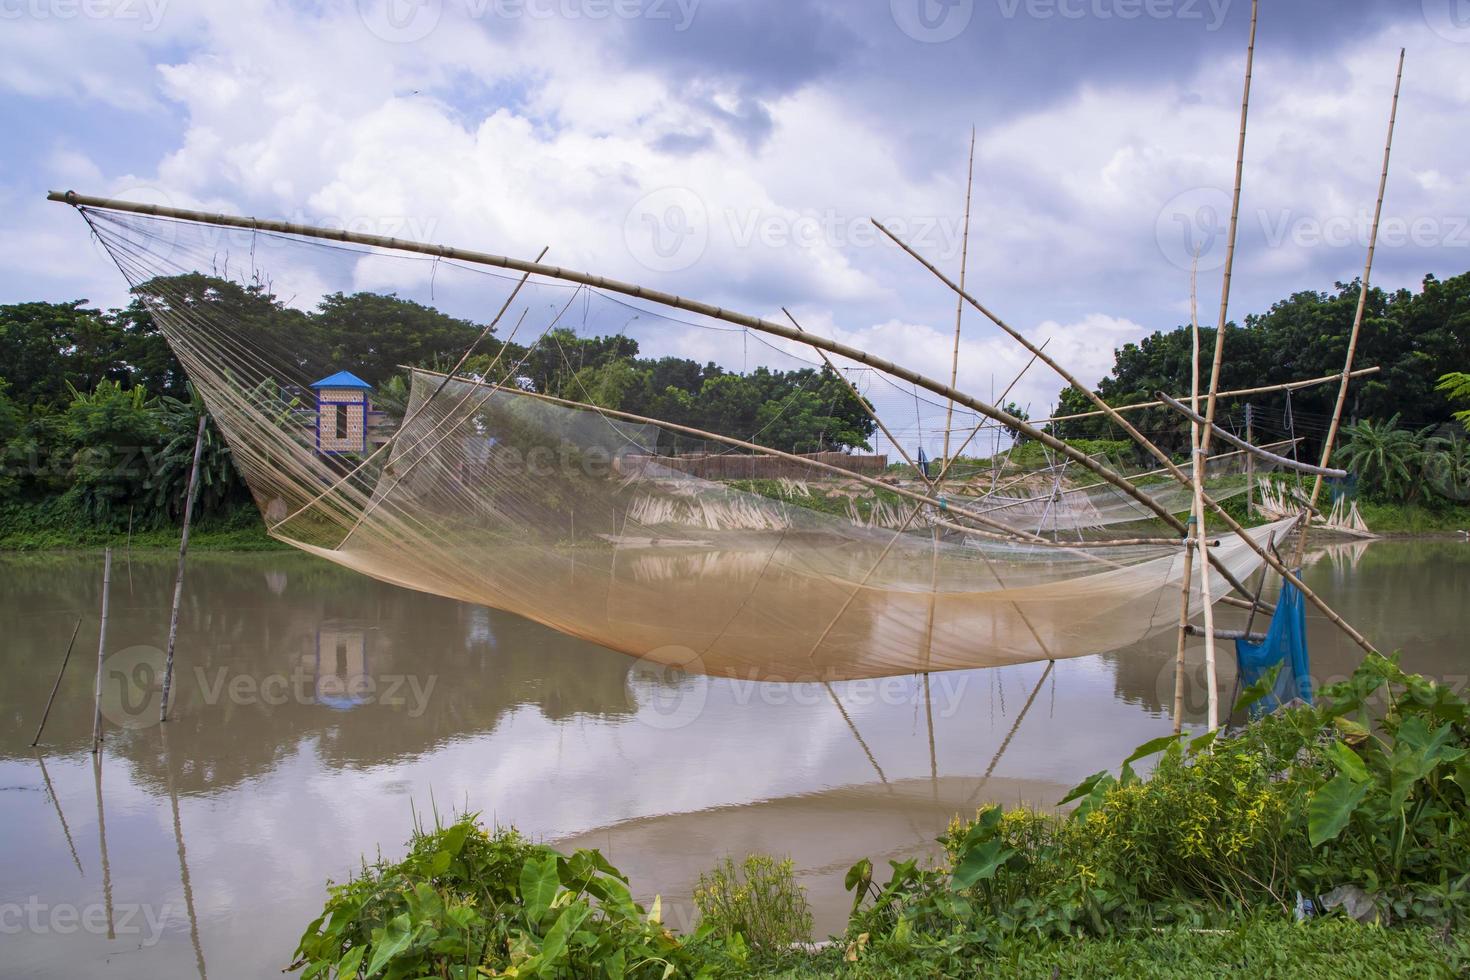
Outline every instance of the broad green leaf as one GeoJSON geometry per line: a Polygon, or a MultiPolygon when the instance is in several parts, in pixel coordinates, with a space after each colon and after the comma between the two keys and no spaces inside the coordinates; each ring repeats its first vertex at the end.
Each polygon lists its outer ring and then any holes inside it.
{"type": "Polygon", "coordinates": [[[374,930],[373,955],[367,970],[367,975],[371,977],[377,974],[395,957],[409,947],[413,937],[408,914],[403,913],[388,922],[386,926],[380,930],[374,930]]]}
{"type": "Polygon", "coordinates": [[[538,971],[544,974],[559,963],[565,954],[568,941],[572,934],[591,911],[590,907],[583,902],[577,901],[566,907],[558,916],[546,934],[538,960],[538,971]]]}
{"type": "Polygon", "coordinates": [[[521,897],[527,911],[528,919],[533,923],[539,922],[549,909],[559,887],[557,868],[557,856],[552,852],[539,857],[528,858],[523,865],[520,876],[521,897]]]}
{"type": "Polygon", "coordinates": [[[1308,825],[1310,842],[1315,848],[1339,835],[1370,788],[1368,784],[1355,782],[1346,774],[1340,774],[1321,787],[1313,794],[1308,804],[1308,825]]]}
{"type": "Polygon", "coordinates": [[[1363,782],[1369,779],[1370,775],[1364,762],[1351,748],[1341,741],[1333,741],[1326,750],[1327,755],[1341,773],[1348,775],[1355,782],[1363,782]]]}
{"type": "Polygon", "coordinates": [[[977,881],[990,879],[1003,864],[1017,853],[1014,849],[1005,847],[999,839],[992,839],[967,852],[951,873],[951,887],[955,890],[967,890],[977,881]]]}
{"type": "Polygon", "coordinates": [[[1137,747],[1130,756],[1124,760],[1124,766],[1152,755],[1168,747],[1183,736],[1171,734],[1152,739],[1137,747]]]}
{"type": "Polygon", "coordinates": [[[338,961],[335,967],[335,973],[339,980],[345,980],[356,977],[362,960],[367,948],[363,946],[354,946],[345,954],[338,961]]]}
{"type": "Polygon", "coordinates": [[[1096,786],[1101,782],[1113,779],[1107,771],[1100,771],[1088,777],[1072,789],[1058,802],[1057,806],[1063,806],[1070,802],[1092,794],[1096,786]]]}

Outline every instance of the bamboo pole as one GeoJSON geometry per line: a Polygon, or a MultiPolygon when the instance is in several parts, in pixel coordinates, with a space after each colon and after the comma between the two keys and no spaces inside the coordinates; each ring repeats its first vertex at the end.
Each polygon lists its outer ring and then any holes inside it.
{"type": "Polygon", "coordinates": [[[112,560],[112,553],[109,545],[104,551],[104,568],[96,674],[94,688],[94,722],[92,744],[92,754],[97,758],[102,738],[102,716],[101,707],[103,664],[105,655],[112,560]]]}
{"type": "MultiPolygon", "coordinates": [[[[1246,458],[1247,488],[1247,518],[1253,518],[1255,513],[1254,502],[1255,487],[1254,470],[1254,456],[1247,453],[1246,458]]],[[[1253,421],[1253,407],[1251,403],[1247,402],[1244,407],[1246,430],[1246,442],[1254,444],[1253,421]]]]}
{"type": "MultiPolygon", "coordinates": [[[[913,384],[972,409],[1073,459],[1136,499],[1181,533],[1183,524],[1120,476],[1058,439],[1028,423],[948,385],[856,347],[710,304],[614,279],[505,256],[294,223],[203,212],[53,191],[47,199],[79,207],[114,210],[174,219],[350,243],[409,252],[530,273],[581,284],[714,318],[828,351],[913,384]]],[[[975,306],[974,300],[965,293],[966,301],[975,306]]]]}
{"type": "MultiPolygon", "coordinates": [[[[1343,376],[1339,371],[1324,376],[1283,383],[1222,391],[1218,393],[1218,398],[1237,397],[1276,392],[1297,390],[1339,380],[1343,376]]],[[[1032,421],[1038,425],[1108,416],[1108,412],[1096,410],[1050,417],[1032,421]]],[[[1120,414],[1152,408],[1165,407],[1162,401],[1149,401],[1126,405],[1112,406],[1113,411],[1120,414]]],[[[1358,378],[1381,371],[1378,365],[1352,371],[1349,377],[1358,378]]],[[[1184,396],[1173,396],[1182,401],[1184,396]]]]}
{"type": "Polygon", "coordinates": [[[190,935],[196,959],[196,968],[201,980],[207,980],[206,968],[201,943],[190,875],[187,863],[185,843],[183,835],[177,790],[174,777],[171,752],[166,727],[160,729],[168,789],[171,805],[173,826],[180,869],[180,877],[190,928],[190,935]]]}
{"type": "MultiPolygon", "coordinates": [[[[1331,622],[1368,653],[1378,653],[1378,649],[1285,566],[1283,561],[1267,553],[1221,505],[1205,493],[1203,499],[1206,506],[1232,532],[1238,534],[1255,553],[1288,581],[1302,590],[1304,596],[1331,622]]],[[[1091,390],[1078,382],[1054,361],[1043,356],[1044,360],[1095,404],[1115,423],[1155,456],[1174,479],[1183,486],[1193,487],[1192,481],[1172,460],[1091,390]]],[[[1106,477],[1110,483],[1124,482],[1128,493],[1164,519],[1169,526],[1184,534],[1185,525],[1151,498],[1139,492],[1120,477],[1106,477]]],[[[895,243],[951,289],[958,291],[956,284],[899,238],[875,221],[876,225],[895,243]]],[[[963,293],[967,302],[1009,333],[1034,354],[1037,348],[968,293],[963,293]]],[[[1042,441],[1063,445],[1068,456],[1083,462],[1091,470],[1098,473],[1112,473],[1076,450],[1046,435],[1042,441]]],[[[1212,554],[1209,560],[1235,590],[1244,595],[1249,593],[1239,579],[1212,554]]],[[[1012,428],[1018,427],[995,408],[985,406],[992,418],[1012,428]]],[[[1029,423],[1014,421],[1030,430],[1029,423]]]]}
{"type": "MultiPolygon", "coordinates": [[[[1316,466],[1278,455],[1239,438],[1217,424],[1209,423],[1210,429],[1224,441],[1238,448],[1251,456],[1257,456],[1280,467],[1301,472],[1317,474],[1319,480],[1324,476],[1339,478],[1346,476],[1346,472],[1342,470],[1316,466]]],[[[1156,392],[1167,406],[1191,420],[1192,425],[1203,425],[1206,420],[1196,412],[1161,392],[1156,392]]]]}
{"type": "MultiPolygon", "coordinates": [[[[1207,456],[1214,431],[1235,249],[1236,245],[1254,51],[1259,0],[1252,0],[1251,16],[1240,115],[1231,210],[1222,277],[1222,286],[1206,408],[1203,423],[1195,429],[1192,462],[1194,487],[1193,524],[1202,548],[1205,537],[1204,476],[1203,459],[1207,456]]],[[[1219,699],[1213,610],[1208,569],[1201,569],[1200,583],[1205,627],[1208,731],[1213,732],[1219,728],[1219,699]]],[[[1192,316],[1195,357],[1192,408],[1197,411],[1198,379],[1198,317],[1192,316]]]]}
{"type": "Polygon", "coordinates": [[[102,765],[101,752],[94,750],[93,758],[94,782],[96,795],[100,859],[103,875],[103,887],[108,939],[116,939],[110,864],[107,847],[102,787],[102,765]]]}
{"type": "MultiPolygon", "coordinates": [[[[1182,731],[1185,654],[1187,643],[1190,593],[1192,582],[1194,548],[1199,546],[1198,539],[1190,538],[1186,545],[1180,593],[1180,609],[1176,650],[1173,728],[1175,735],[1182,731]]],[[[1196,251],[1191,269],[1190,288],[1191,334],[1191,406],[1197,409],[1199,392],[1199,336],[1197,310],[1197,287],[1198,251],[1196,251]]],[[[1190,428],[1191,457],[1196,490],[1202,485],[1202,478],[1199,423],[1192,420],[1190,428]]],[[[1196,498],[1192,503],[1190,523],[1197,527],[1200,520],[1200,501],[1196,498]]],[[[1202,570],[1201,578],[1208,579],[1208,568],[1202,570]]]]}
{"type": "MultiPolygon", "coordinates": [[[[975,139],[975,129],[972,125],[967,172],[967,179],[959,283],[964,288],[967,272],[968,241],[970,227],[975,139]]],[[[964,303],[962,298],[957,298],[957,302],[952,357],[952,367],[949,384],[953,388],[957,386],[957,373],[964,303]]],[[[942,468],[947,469],[950,456],[950,443],[954,404],[953,399],[948,399],[947,404],[943,446],[944,461],[942,468]]]]}
{"type": "Polygon", "coordinates": [[[160,708],[160,722],[166,722],[168,708],[187,551],[198,481],[198,474],[208,414],[200,411],[189,478],[186,487],[184,517],[177,566],[176,579],[167,638],[165,670],[163,679],[160,708]]]}
{"type": "MultiPolygon", "coordinates": [[[[1344,376],[1340,385],[1328,433],[1324,443],[1321,466],[1326,467],[1334,447],[1346,399],[1349,381],[1348,374],[1352,369],[1369,291],[1369,283],[1376,247],[1376,242],[1385,192],[1405,56],[1405,50],[1401,48],[1399,57],[1373,219],[1358,300],[1345,359],[1344,376]]],[[[1293,564],[1300,567],[1304,556],[1310,525],[1310,519],[1303,521],[1293,564]]],[[[1315,508],[1323,480],[1320,472],[1314,481],[1307,507],[1315,508]]]]}
{"type": "MultiPolygon", "coordinates": [[[[851,382],[835,365],[825,351],[817,348],[817,352],[823,362],[841,381],[863,409],[874,421],[907,464],[913,468],[920,478],[929,486],[934,486],[936,481],[931,481],[918,466],[872,407],[851,382]]],[[[787,308],[782,306],[782,312],[797,330],[805,332],[787,308]]]]}
{"type": "MultiPolygon", "coordinates": [[[[1207,730],[1212,732],[1218,730],[1218,689],[1214,618],[1208,567],[1202,567],[1200,573],[1200,590],[1204,620],[1207,690],[1207,730]]],[[[1190,522],[1195,533],[1196,548],[1205,548],[1204,508],[1202,497],[1205,474],[1204,461],[1207,450],[1203,444],[1210,425],[1191,417],[1191,460],[1194,490],[1190,522]]],[[[1200,378],[1199,367],[1200,347],[1196,297],[1197,293],[1192,283],[1191,296],[1191,327],[1192,347],[1191,370],[1191,416],[1198,410],[1200,378]]],[[[1181,621],[1181,631],[1186,632],[1187,622],[1181,621]]],[[[1185,608],[1187,614],[1187,586],[1185,608]]]]}
{"type": "Polygon", "coordinates": [[[57,693],[72,652],[82,619],[79,617],[75,625],[65,652],[64,657],[46,704],[44,711],[35,736],[30,744],[32,748],[37,745],[41,736],[57,693]]]}

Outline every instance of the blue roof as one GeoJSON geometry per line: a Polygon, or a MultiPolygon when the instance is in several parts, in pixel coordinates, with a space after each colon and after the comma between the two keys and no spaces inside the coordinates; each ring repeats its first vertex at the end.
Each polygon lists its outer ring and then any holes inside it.
{"type": "Polygon", "coordinates": [[[348,371],[340,371],[313,383],[310,387],[315,389],[326,388],[353,388],[371,390],[372,386],[348,371]]]}

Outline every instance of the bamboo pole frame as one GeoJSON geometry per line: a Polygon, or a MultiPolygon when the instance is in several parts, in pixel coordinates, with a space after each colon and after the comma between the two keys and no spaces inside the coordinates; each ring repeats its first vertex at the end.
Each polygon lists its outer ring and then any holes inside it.
{"type": "MultiPolygon", "coordinates": [[[[1319,481],[1323,477],[1341,478],[1347,476],[1346,471],[1314,465],[1278,455],[1241,439],[1215,423],[1208,423],[1210,427],[1222,440],[1248,454],[1284,468],[1317,475],[1319,481]]],[[[1206,425],[1206,419],[1193,410],[1160,391],[1156,392],[1165,405],[1188,418],[1193,425],[1206,425]]]]}
{"type": "MultiPolygon", "coordinates": [[[[1340,426],[1349,384],[1349,376],[1355,356],[1366,305],[1380,219],[1385,194],[1406,50],[1401,48],[1398,63],[1372,225],[1370,231],[1367,253],[1353,324],[1345,357],[1344,374],[1339,389],[1328,433],[1324,442],[1321,464],[1324,469],[1330,460],[1340,426]]],[[[1303,522],[1294,557],[1294,564],[1300,566],[1303,559],[1310,527],[1310,519],[1303,522]]],[[[1322,487],[1323,476],[1320,472],[1315,478],[1307,509],[1314,509],[1322,487]]]]}
{"type": "Polygon", "coordinates": [[[162,685],[160,708],[160,722],[166,722],[171,684],[187,552],[197,487],[202,448],[208,416],[206,412],[201,411],[198,422],[191,466],[185,494],[185,508],[167,641],[165,669],[162,685]]]}
{"type": "Polygon", "coordinates": [[[104,565],[97,661],[94,689],[94,721],[92,739],[92,755],[98,757],[102,739],[102,713],[101,706],[103,671],[106,643],[112,562],[112,550],[110,546],[104,550],[104,565]]]}
{"type": "MultiPolygon", "coordinates": [[[[967,166],[967,178],[959,281],[962,289],[966,282],[973,182],[974,155],[976,132],[972,125],[967,166]]],[[[958,364],[964,303],[962,298],[957,298],[950,379],[949,383],[952,388],[957,386],[958,364]]],[[[954,404],[953,399],[948,399],[947,403],[943,445],[943,469],[947,469],[949,457],[954,404]]]]}

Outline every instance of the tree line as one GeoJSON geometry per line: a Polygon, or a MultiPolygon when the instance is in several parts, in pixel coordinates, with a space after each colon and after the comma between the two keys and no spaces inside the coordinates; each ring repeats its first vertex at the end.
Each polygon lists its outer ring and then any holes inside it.
{"type": "MultiPolygon", "coordinates": [[[[1352,380],[1344,410],[1344,428],[1335,461],[1354,471],[1364,492],[1384,500],[1409,501],[1434,497],[1463,501],[1470,474],[1464,424],[1455,414],[1470,397],[1470,385],[1454,383],[1470,365],[1470,272],[1444,280],[1426,275],[1419,290],[1369,288],[1354,367],[1379,367],[1378,372],[1352,380]]],[[[1272,305],[1266,312],[1226,326],[1220,389],[1252,388],[1329,375],[1342,370],[1360,292],[1360,282],[1337,283],[1332,291],[1301,291],[1272,305]]],[[[1110,405],[1122,406],[1154,400],[1156,390],[1176,394],[1190,392],[1192,337],[1185,324],[1118,348],[1113,368],[1094,390],[1110,405]]],[[[1246,401],[1250,404],[1257,443],[1293,436],[1302,439],[1296,451],[1300,459],[1318,460],[1339,388],[1332,382],[1286,393],[1275,392],[1222,403],[1218,414],[1225,425],[1244,435],[1246,401]]],[[[1167,451],[1188,453],[1189,423],[1167,407],[1130,412],[1130,419],[1167,451]]],[[[1120,438],[1124,435],[1104,416],[1053,423],[1049,428],[1063,438],[1120,438]]],[[[1082,392],[1069,387],[1060,392],[1058,415],[1088,412],[1094,407],[1082,392]]],[[[1215,329],[1200,327],[1202,389],[1206,386],[1214,351],[1215,329]]]]}
{"type": "MultiPolygon", "coordinates": [[[[485,332],[485,326],[400,297],[368,292],[330,294],[311,311],[289,307],[263,287],[194,273],[144,282],[128,306],[104,311],[81,302],[0,305],[0,503],[47,504],[94,524],[154,526],[177,518],[200,406],[150,309],[214,306],[225,321],[286,376],[312,379],[345,368],[374,386],[374,400],[391,415],[401,415],[408,396],[401,365],[448,369],[485,332]]],[[[791,452],[867,449],[875,426],[864,405],[831,369],[755,370],[741,374],[680,357],[641,357],[637,341],[625,336],[586,337],[558,328],[528,347],[487,335],[463,369],[466,375],[517,384],[527,390],[654,418],[791,452]]],[[[207,514],[247,501],[248,493],[229,462],[229,449],[211,423],[203,464],[202,513],[207,514]]],[[[728,448],[664,432],[659,449],[666,452],[728,448]]]]}

